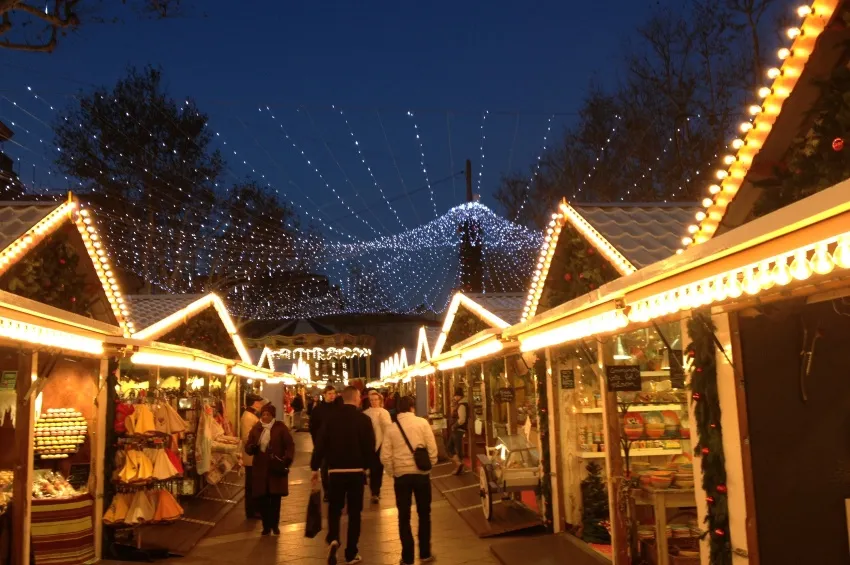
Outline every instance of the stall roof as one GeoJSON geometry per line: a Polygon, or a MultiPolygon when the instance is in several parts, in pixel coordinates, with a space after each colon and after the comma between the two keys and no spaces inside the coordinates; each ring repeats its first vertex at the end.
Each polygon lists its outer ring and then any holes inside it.
{"type": "Polygon", "coordinates": [[[156,320],[135,333],[135,337],[139,339],[158,339],[180,325],[186,323],[193,317],[210,308],[214,308],[225,329],[230,336],[242,362],[253,365],[252,360],[223,301],[214,292],[204,295],[145,296],[137,294],[131,298],[131,303],[139,305],[143,312],[143,317],[147,320],[156,320]]]}
{"type": "Polygon", "coordinates": [[[80,237],[89,257],[93,269],[99,281],[109,305],[109,309],[118,325],[127,336],[132,335],[134,328],[132,322],[128,322],[129,311],[119,285],[112,272],[108,254],[102,246],[103,238],[98,234],[96,217],[88,210],[83,208],[72,193],[66,200],[59,202],[29,203],[13,202],[0,202],[0,266],[0,274],[4,273],[19,260],[67,222],[72,223],[80,237]]]}
{"type": "Polygon", "coordinates": [[[774,165],[782,160],[790,144],[810,117],[807,112],[820,93],[819,83],[842,61],[850,34],[838,15],[844,8],[845,0],[816,0],[810,5],[800,7],[798,13],[801,17],[798,27],[789,29],[789,36],[794,39],[781,53],[777,70],[770,73],[773,78],[762,90],[765,95],[761,101],[753,100],[750,113],[756,117],[743,121],[739,140],[734,141],[730,148],[727,163],[722,165],[717,172],[715,184],[706,187],[704,212],[691,224],[693,228],[681,232],[682,246],[703,243],[715,235],[741,225],[748,221],[761,190],[751,182],[766,173],[770,174],[774,165]],[[830,26],[830,34],[821,33],[830,26]]]}
{"type": "Polygon", "coordinates": [[[198,300],[202,299],[207,295],[201,294],[163,294],[161,295],[129,295],[125,297],[130,306],[131,314],[131,319],[134,323],[136,328],[147,328],[179,311],[183,310],[198,300]]]}
{"type": "Polygon", "coordinates": [[[575,210],[609,243],[621,253],[635,268],[640,269],[675,254],[681,243],[681,234],[693,220],[696,213],[699,209],[697,203],[684,204],[674,203],[648,204],[592,204],[572,205],[575,210]]]}
{"type": "Polygon", "coordinates": [[[518,322],[522,314],[525,297],[525,293],[467,293],[464,295],[488,311],[510,324],[518,322]]]}

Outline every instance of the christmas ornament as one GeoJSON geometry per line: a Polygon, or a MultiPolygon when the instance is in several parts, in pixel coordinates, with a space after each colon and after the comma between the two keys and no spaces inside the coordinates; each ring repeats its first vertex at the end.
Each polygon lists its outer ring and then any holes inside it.
{"type": "Polygon", "coordinates": [[[707,503],[712,504],[716,501],[715,500],[712,496],[707,496],[706,499],[707,503]]]}
{"type": "Polygon", "coordinates": [[[727,491],[728,490],[726,485],[724,484],[719,484],[718,486],[717,484],[716,490],[720,493],[726,493],[727,491]]]}
{"type": "Polygon", "coordinates": [[[696,392],[692,394],[692,396],[693,400],[697,401],[700,400],[700,393],[696,393],[696,392]]]}
{"type": "Polygon", "coordinates": [[[701,450],[702,454],[705,455],[709,454],[710,452],[709,448],[705,447],[704,446],[701,450]]]}
{"type": "Polygon", "coordinates": [[[565,273],[563,278],[564,278],[565,281],[569,282],[572,280],[572,276],[571,273],[565,273]]]}
{"type": "Polygon", "coordinates": [[[723,536],[725,535],[725,531],[723,529],[719,528],[718,528],[714,530],[714,531],[717,536],[723,536]]]}
{"type": "Polygon", "coordinates": [[[835,152],[839,152],[843,150],[844,146],[844,142],[843,138],[839,137],[838,137],[833,140],[832,144],[832,148],[835,152]]]}

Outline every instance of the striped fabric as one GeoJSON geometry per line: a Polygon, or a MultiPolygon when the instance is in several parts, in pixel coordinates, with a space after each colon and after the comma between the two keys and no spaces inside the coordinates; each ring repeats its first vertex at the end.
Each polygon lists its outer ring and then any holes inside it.
{"type": "Polygon", "coordinates": [[[36,565],[81,565],[95,562],[93,522],[93,500],[88,494],[74,498],[58,500],[32,500],[32,551],[36,565]]]}

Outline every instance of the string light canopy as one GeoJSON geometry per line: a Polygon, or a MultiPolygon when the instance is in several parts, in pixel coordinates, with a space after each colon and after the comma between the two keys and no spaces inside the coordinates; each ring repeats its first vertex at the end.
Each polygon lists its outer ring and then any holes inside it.
{"type": "Polygon", "coordinates": [[[772,80],[771,84],[758,89],[759,102],[748,107],[751,119],[740,124],[740,136],[729,143],[730,153],[723,157],[724,168],[719,168],[715,174],[716,182],[708,186],[708,193],[702,201],[703,209],[696,214],[695,220],[682,239],[683,250],[687,246],[704,243],[713,237],[725,215],[728,207],[740,189],[756,156],[763,146],[773,127],[784,103],[794,90],[806,64],[814,49],[818,38],[832,17],[838,5],[838,0],[817,0],[810,5],[799,6],[797,13],[801,20],[799,25],[787,29],[787,37],[792,40],[790,47],[781,48],[777,54],[782,66],[771,68],[767,71],[767,77],[772,80]]]}

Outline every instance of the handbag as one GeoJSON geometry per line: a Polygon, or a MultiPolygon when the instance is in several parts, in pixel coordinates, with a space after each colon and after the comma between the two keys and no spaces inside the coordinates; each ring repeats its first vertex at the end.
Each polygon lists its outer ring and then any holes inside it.
{"type": "Polygon", "coordinates": [[[322,529],[322,506],[321,491],[315,491],[310,494],[308,501],[305,532],[305,537],[310,538],[314,538],[322,529]]]}
{"type": "Polygon", "coordinates": [[[413,455],[416,466],[420,471],[431,471],[432,466],[429,454],[427,448],[421,447],[413,448],[404,431],[399,421],[395,421],[400,431],[405,442],[413,455]]]}

